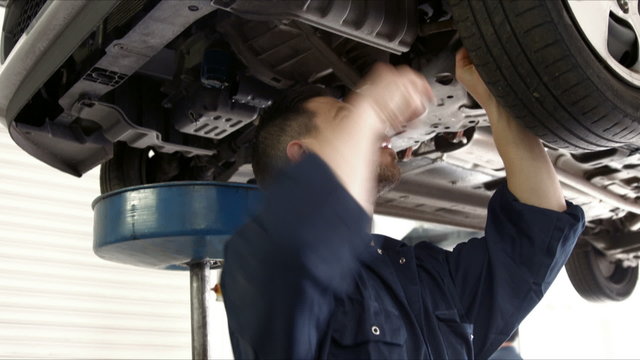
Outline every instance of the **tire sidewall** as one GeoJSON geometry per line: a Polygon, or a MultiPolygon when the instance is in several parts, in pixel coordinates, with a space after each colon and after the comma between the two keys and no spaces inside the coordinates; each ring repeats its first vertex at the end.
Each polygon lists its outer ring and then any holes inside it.
{"type": "Polygon", "coordinates": [[[606,293],[606,298],[617,301],[621,301],[629,297],[634,290],[637,280],[637,271],[633,268],[623,268],[620,263],[616,263],[615,266],[614,274],[608,277],[603,274],[600,270],[598,262],[600,256],[595,249],[591,249],[589,254],[590,258],[590,264],[593,270],[595,279],[599,285],[600,291],[606,293]],[[615,283],[611,279],[617,273],[619,278],[615,283]]]}
{"type": "Polygon", "coordinates": [[[559,36],[564,39],[565,44],[581,44],[581,46],[567,46],[568,50],[573,54],[574,60],[577,64],[589,77],[595,87],[599,89],[605,98],[603,100],[609,101],[622,110],[636,119],[640,119],[640,89],[631,85],[622,79],[613,70],[608,68],[607,64],[592,49],[586,38],[584,38],[574,21],[567,4],[565,0],[554,1],[538,0],[544,3],[548,9],[551,17],[559,30],[559,36]]]}

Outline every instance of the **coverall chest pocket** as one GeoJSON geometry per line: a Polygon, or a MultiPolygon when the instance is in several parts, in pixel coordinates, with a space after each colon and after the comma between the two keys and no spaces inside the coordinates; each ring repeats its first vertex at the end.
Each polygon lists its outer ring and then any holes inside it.
{"type": "Polygon", "coordinates": [[[332,336],[328,357],[332,359],[348,359],[361,358],[396,359],[405,357],[406,328],[397,310],[383,307],[376,303],[368,303],[358,300],[348,302],[336,309],[332,323],[332,336]]]}
{"type": "Polygon", "coordinates": [[[458,359],[473,358],[473,324],[461,322],[456,310],[442,310],[434,312],[438,322],[438,326],[447,355],[448,358],[453,359],[458,359]]]}

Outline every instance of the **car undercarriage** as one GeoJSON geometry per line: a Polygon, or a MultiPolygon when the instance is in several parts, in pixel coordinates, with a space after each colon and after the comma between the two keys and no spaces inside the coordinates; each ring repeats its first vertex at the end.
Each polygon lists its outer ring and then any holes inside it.
{"type": "Polygon", "coordinates": [[[556,41],[544,45],[545,25],[562,23],[568,30],[557,29],[566,41],[583,36],[579,49],[593,57],[582,72],[606,59],[580,26],[585,6],[569,0],[550,5],[534,0],[499,6],[487,1],[404,0],[400,1],[273,1],[227,0],[162,1],[154,0],[108,1],[8,1],[3,31],[0,112],[15,142],[31,155],[60,170],[78,176],[101,164],[101,191],[107,192],[128,186],[182,180],[251,182],[250,158],[253,135],[260,113],[284,90],[307,84],[323,86],[339,99],[347,95],[375,62],[408,65],[424,74],[432,86],[437,101],[415,126],[392,138],[391,145],[401,160],[402,182],[377,200],[376,213],[483,230],[489,196],[505,179],[503,165],[494,146],[486,113],[455,79],[453,55],[461,45],[466,46],[491,90],[511,113],[543,139],[568,199],[584,208],[589,224],[566,269],[581,296],[591,300],[622,300],[631,293],[637,280],[640,257],[640,204],[635,201],[640,194],[640,101],[640,90],[634,82],[639,71],[637,31],[640,27],[640,8],[633,1],[627,17],[612,5],[605,17],[611,39],[606,51],[615,61],[592,76],[600,82],[593,85],[579,79],[567,86],[578,74],[556,41]],[[594,100],[579,92],[595,85],[611,105],[610,111],[591,106],[594,100]],[[500,53],[486,50],[496,38],[509,50],[513,38],[535,49],[500,53]],[[562,6],[564,19],[556,19],[553,6],[562,6]],[[509,20],[514,33],[498,31],[509,20]],[[551,16],[546,22],[532,22],[548,12],[551,16]],[[519,33],[517,19],[530,27],[519,33]],[[558,53],[557,59],[548,59],[551,49],[558,53]],[[485,44],[473,38],[484,33],[485,44]]]}

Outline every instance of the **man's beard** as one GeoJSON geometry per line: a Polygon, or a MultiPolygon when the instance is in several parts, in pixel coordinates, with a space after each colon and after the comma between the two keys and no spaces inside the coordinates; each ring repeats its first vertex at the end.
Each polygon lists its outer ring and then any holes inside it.
{"type": "MultiPolygon", "coordinates": [[[[384,193],[392,188],[399,182],[401,175],[401,171],[398,165],[397,166],[397,159],[394,152],[392,161],[384,161],[387,160],[382,158],[378,166],[378,196],[384,193]]],[[[381,156],[385,156],[384,151],[381,152],[381,156]]]]}

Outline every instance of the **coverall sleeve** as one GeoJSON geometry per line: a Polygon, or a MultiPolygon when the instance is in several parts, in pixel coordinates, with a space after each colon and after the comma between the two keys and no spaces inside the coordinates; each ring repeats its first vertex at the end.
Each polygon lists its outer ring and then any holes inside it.
{"type": "Polygon", "coordinates": [[[584,228],[584,214],[581,208],[567,202],[567,211],[559,212],[523,204],[503,185],[495,193],[490,201],[485,232],[485,237],[457,245],[452,252],[446,252],[444,256],[464,318],[474,325],[474,353],[478,359],[488,358],[511,333],[541,299],[569,257],[578,237],[584,228]]]}
{"type": "Polygon", "coordinates": [[[317,155],[309,154],[300,162],[282,172],[265,193],[265,204],[261,211],[244,226],[230,239],[225,248],[225,263],[221,282],[233,350],[237,359],[261,358],[311,358],[317,356],[319,342],[328,331],[328,324],[333,308],[333,296],[341,296],[352,284],[357,270],[370,242],[370,217],[338,181],[326,164],[317,155]]]}

